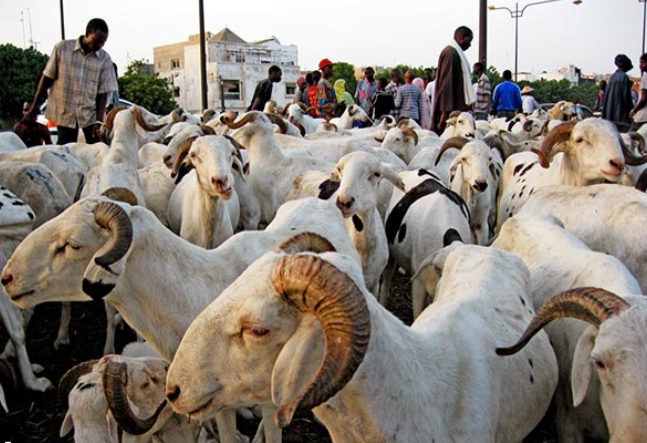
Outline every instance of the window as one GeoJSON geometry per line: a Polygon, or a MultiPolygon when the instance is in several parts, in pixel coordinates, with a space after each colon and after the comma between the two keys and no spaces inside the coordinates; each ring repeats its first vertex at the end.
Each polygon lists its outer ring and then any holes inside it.
{"type": "Polygon", "coordinates": [[[179,69],[180,67],[180,63],[179,59],[172,59],[171,62],[171,69],[179,69]]]}
{"type": "Polygon", "coordinates": [[[231,62],[240,63],[244,63],[245,61],[245,56],[243,52],[241,51],[227,51],[227,54],[226,61],[231,62]]]}
{"type": "Polygon", "coordinates": [[[180,96],[180,88],[178,87],[174,87],[173,92],[173,94],[175,98],[179,98],[180,96]]]}
{"type": "Polygon", "coordinates": [[[241,82],[238,80],[222,80],[222,90],[224,99],[229,100],[242,100],[241,93],[241,82]]]}
{"type": "Polygon", "coordinates": [[[286,92],[286,96],[294,96],[296,92],[296,83],[287,83],[285,84],[286,92]]]}

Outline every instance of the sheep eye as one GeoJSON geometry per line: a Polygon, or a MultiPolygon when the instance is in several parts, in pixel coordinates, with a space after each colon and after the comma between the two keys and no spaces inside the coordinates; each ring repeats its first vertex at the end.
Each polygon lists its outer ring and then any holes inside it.
{"type": "Polygon", "coordinates": [[[268,329],[260,328],[245,327],[244,326],[243,331],[256,337],[261,337],[265,336],[270,332],[268,329]]]}
{"type": "Polygon", "coordinates": [[[69,246],[74,250],[78,250],[82,249],[82,246],[73,245],[68,243],[68,247],[69,246]]]}
{"type": "Polygon", "coordinates": [[[597,369],[600,370],[605,370],[607,369],[606,366],[602,361],[598,360],[594,360],[594,363],[597,369]]]}
{"type": "Polygon", "coordinates": [[[378,171],[377,173],[374,173],[374,177],[379,178],[381,177],[381,175],[378,171]]]}
{"type": "Polygon", "coordinates": [[[191,152],[190,151],[189,156],[193,158],[196,157],[196,153],[195,152],[191,152]]]}
{"type": "Polygon", "coordinates": [[[585,140],[581,137],[577,137],[579,138],[576,138],[575,142],[577,143],[581,143],[585,140]]]}

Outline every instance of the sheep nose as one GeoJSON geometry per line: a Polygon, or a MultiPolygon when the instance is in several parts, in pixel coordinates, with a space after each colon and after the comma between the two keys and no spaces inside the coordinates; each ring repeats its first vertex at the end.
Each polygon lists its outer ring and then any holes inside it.
{"type": "Polygon", "coordinates": [[[1,278],[1,281],[2,285],[6,285],[5,286],[13,281],[13,277],[12,274],[8,273],[10,274],[3,274],[1,278]]]}
{"type": "Polygon", "coordinates": [[[488,183],[484,181],[482,182],[477,182],[473,185],[474,189],[478,191],[478,192],[482,192],[486,190],[488,186],[488,183]]]}
{"type": "Polygon", "coordinates": [[[169,401],[172,402],[176,401],[179,398],[181,391],[179,386],[168,386],[166,390],[166,396],[169,401]]]}
{"type": "Polygon", "coordinates": [[[215,186],[223,186],[226,184],[227,180],[226,178],[222,179],[221,178],[211,177],[210,182],[215,186]]]}
{"type": "Polygon", "coordinates": [[[619,159],[613,159],[608,162],[612,165],[612,166],[616,168],[620,171],[623,169],[624,165],[624,161],[623,161],[619,159]]]}
{"type": "Polygon", "coordinates": [[[339,197],[337,197],[336,202],[337,207],[341,209],[350,209],[353,204],[355,200],[354,197],[346,198],[348,199],[343,199],[339,197]]]}

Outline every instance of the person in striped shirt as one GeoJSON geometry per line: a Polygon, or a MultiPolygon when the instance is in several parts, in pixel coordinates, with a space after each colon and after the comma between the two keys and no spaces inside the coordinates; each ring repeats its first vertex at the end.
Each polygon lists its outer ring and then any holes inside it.
{"type": "Polygon", "coordinates": [[[473,73],[478,79],[476,90],[476,101],[473,109],[475,117],[475,120],[488,120],[488,116],[490,109],[491,97],[491,88],[489,79],[485,72],[484,64],[481,62],[476,62],[473,66],[473,73]]]}
{"type": "Polygon", "coordinates": [[[409,118],[414,120],[420,125],[423,110],[424,108],[422,92],[420,88],[412,84],[415,76],[412,71],[407,71],[405,74],[405,84],[399,87],[395,99],[395,106],[398,111],[399,109],[399,118],[409,118]]]}

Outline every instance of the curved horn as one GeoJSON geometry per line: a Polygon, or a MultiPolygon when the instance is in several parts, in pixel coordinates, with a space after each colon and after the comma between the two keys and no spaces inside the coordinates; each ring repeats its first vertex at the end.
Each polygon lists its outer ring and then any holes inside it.
{"type": "Polygon", "coordinates": [[[231,129],[237,129],[241,127],[250,122],[254,122],[259,114],[254,111],[247,113],[243,115],[241,119],[237,121],[232,121],[232,115],[222,115],[220,119],[225,125],[231,129]]]}
{"type": "Polygon", "coordinates": [[[533,121],[529,119],[528,119],[523,123],[522,127],[524,131],[529,133],[530,132],[532,131],[533,121]]]}
{"type": "Polygon", "coordinates": [[[562,123],[549,132],[545,138],[539,150],[533,148],[531,151],[538,155],[541,166],[548,169],[551,160],[554,155],[560,151],[553,149],[555,145],[567,141],[570,137],[575,125],[579,122],[575,121],[571,121],[569,122],[562,123]]]}
{"type": "Polygon", "coordinates": [[[173,123],[182,122],[186,121],[187,117],[186,116],[182,116],[182,110],[181,108],[177,108],[173,110],[171,114],[171,118],[173,123]]]}
{"type": "Polygon", "coordinates": [[[155,424],[160,414],[166,405],[166,399],[161,403],[153,415],[147,419],[141,419],[134,414],[129,405],[126,391],[126,387],[128,382],[127,364],[123,362],[119,362],[112,360],[107,363],[105,371],[103,375],[103,385],[108,406],[115,420],[124,431],[133,435],[141,435],[149,431],[155,424]]]}
{"type": "Polygon", "coordinates": [[[515,345],[505,348],[496,348],[497,355],[511,355],[521,350],[530,340],[536,334],[546,325],[556,318],[573,318],[585,321],[597,327],[611,316],[616,315],[628,308],[627,302],[613,293],[599,288],[583,287],[566,291],[552,298],[540,308],[523,334],[515,345]]]}
{"type": "Polygon", "coordinates": [[[287,114],[289,107],[294,103],[289,102],[287,103],[286,103],[282,110],[281,115],[285,116],[287,114]]]}
{"type": "Polygon", "coordinates": [[[299,108],[301,108],[304,114],[309,112],[310,108],[305,105],[305,103],[301,102],[298,103],[299,108]]]}
{"type": "Polygon", "coordinates": [[[335,252],[336,250],[332,244],[325,238],[313,232],[302,232],[302,233],[294,235],[282,241],[275,249],[276,253],[282,251],[287,254],[292,255],[304,252],[313,252],[318,254],[325,252],[335,252]]]}
{"type": "Polygon", "coordinates": [[[142,110],[139,106],[134,106],[132,111],[136,121],[138,125],[144,129],[149,132],[154,132],[164,128],[167,124],[162,124],[152,125],[148,123],[142,114],[142,110]]]}
{"type": "Polygon", "coordinates": [[[413,138],[414,142],[414,145],[417,146],[419,142],[419,139],[417,133],[412,129],[408,127],[402,131],[405,136],[413,138]]]}
{"type": "Polygon", "coordinates": [[[647,169],[645,169],[640,175],[636,181],[635,186],[636,189],[644,193],[647,189],[647,169]]]}
{"type": "Polygon", "coordinates": [[[401,119],[400,120],[397,125],[397,127],[401,129],[404,127],[404,128],[408,128],[408,127],[410,120],[410,119],[406,117],[401,119]]]}
{"type": "Polygon", "coordinates": [[[270,121],[274,124],[278,125],[282,134],[285,134],[287,131],[287,125],[284,120],[280,117],[274,114],[266,114],[270,121]]]}
{"type": "Polygon", "coordinates": [[[135,195],[132,191],[126,188],[122,187],[113,187],[103,191],[102,195],[112,200],[124,202],[129,204],[132,206],[136,206],[138,203],[137,197],[135,195]]]}
{"type": "Polygon", "coordinates": [[[63,376],[59,382],[58,389],[58,393],[59,399],[65,410],[69,409],[69,395],[81,376],[90,372],[91,372],[95,364],[99,362],[99,360],[91,360],[76,365],[67,371],[63,376]]]}
{"type": "Polygon", "coordinates": [[[362,361],[369,344],[371,327],[370,316],[364,296],[349,276],[321,258],[313,255],[292,255],[279,259],[272,270],[272,282],[275,289],[287,302],[303,312],[311,312],[321,324],[325,339],[325,350],[322,363],[316,374],[306,387],[286,404],[280,405],[275,420],[279,427],[288,426],[296,409],[310,409],[324,402],[341,390],[352,377],[362,361]]]}
{"type": "Polygon", "coordinates": [[[349,116],[354,116],[358,111],[352,104],[348,109],[349,116]]]}
{"type": "Polygon", "coordinates": [[[112,132],[114,125],[114,120],[117,114],[122,111],[128,109],[127,106],[115,106],[107,115],[105,121],[106,126],[110,132],[111,130],[112,132]]]}
{"type": "Polygon", "coordinates": [[[379,143],[383,143],[385,139],[386,134],[382,133],[381,135],[374,137],[374,140],[378,142],[379,143]]]}
{"type": "Polygon", "coordinates": [[[304,137],[306,136],[306,130],[304,126],[298,122],[292,122],[292,124],[298,128],[303,138],[304,137]]]}
{"type": "MultiPolygon", "coordinates": [[[[643,156],[637,156],[633,153],[631,149],[628,148],[621,137],[619,137],[619,142],[621,146],[625,159],[626,164],[632,166],[638,166],[647,163],[647,155],[643,156]]],[[[632,140],[634,139],[632,136],[632,140]]],[[[644,138],[643,141],[644,144],[644,138]]]]}
{"type": "Polygon", "coordinates": [[[338,128],[335,124],[328,122],[322,124],[325,131],[338,133],[338,128]]]}
{"type": "Polygon", "coordinates": [[[646,142],[645,138],[641,133],[633,131],[628,133],[629,136],[631,140],[636,142],[639,144],[640,152],[645,152],[646,142]]]}
{"type": "Polygon", "coordinates": [[[436,159],[435,166],[437,166],[443,154],[448,150],[454,148],[461,150],[465,144],[469,142],[468,138],[462,137],[451,137],[444,142],[438,154],[436,159]]]}
{"type": "Polygon", "coordinates": [[[214,128],[210,126],[203,124],[201,125],[200,126],[200,130],[201,129],[204,135],[217,135],[214,128]]]}
{"type": "Polygon", "coordinates": [[[105,269],[110,270],[109,266],[124,257],[131,245],[133,236],[133,230],[131,220],[125,211],[117,204],[110,202],[100,202],[95,207],[93,211],[95,221],[100,227],[105,228],[111,231],[112,242],[107,251],[102,255],[95,258],[95,263],[105,269]]]}
{"type": "MultiPolygon", "coordinates": [[[[176,178],[181,168],[182,163],[188,154],[193,142],[199,137],[196,136],[192,136],[183,141],[179,146],[177,150],[171,171],[171,178],[176,178]]],[[[187,170],[183,173],[186,174],[187,170]]],[[[180,182],[177,179],[176,182],[180,182]]]]}

